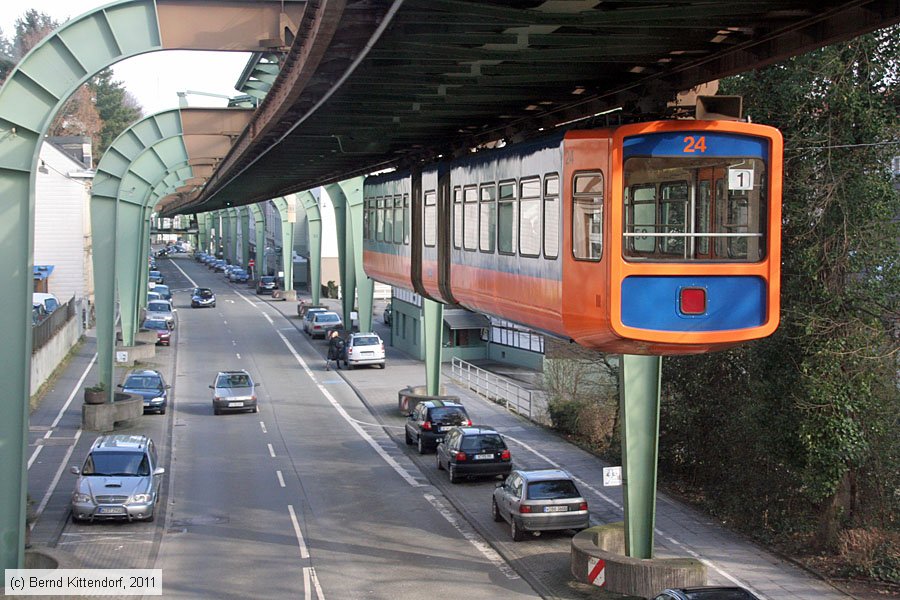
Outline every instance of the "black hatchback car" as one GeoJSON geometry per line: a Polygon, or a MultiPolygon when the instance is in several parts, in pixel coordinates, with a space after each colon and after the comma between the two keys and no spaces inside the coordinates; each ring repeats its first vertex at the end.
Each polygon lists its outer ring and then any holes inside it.
{"type": "Polygon", "coordinates": [[[415,443],[420,455],[435,449],[438,444],[443,441],[443,437],[454,427],[461,426],[472,426],[464,405],[458,403],[435,400],[419,403],[413,412],[409,414],[405,427],[405,442],[410,445],[415,443]]]}
{"type": "Polygon", "coordinates": [[[512,469],[511,454],[501,435],[493,427],[481,426],[457,427],[450,430],[436,449],[436,465],[439,470],[447,469],[450,483],[456,483],[463,477],[508,475],[512,469]]]}
{"type": "Polygon", "coordinates": [[[278,289],[277,281],[274,276],[263,276],[258,279],[256,290],[256,295],[271,294],[278,289]]]}

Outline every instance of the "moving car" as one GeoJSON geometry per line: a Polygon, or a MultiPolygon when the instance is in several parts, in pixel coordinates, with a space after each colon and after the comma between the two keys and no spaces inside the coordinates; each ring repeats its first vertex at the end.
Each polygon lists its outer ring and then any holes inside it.
{"type": "Polygon", "coordinates": [[[132,371],[126,378],[125,383],[118,385],[125,392],[142,396],[144,400],[144,412],[152,411],[164,416],[168,402],[168,390],[172,387],[166,384],[161,373],[155,370],[146,369],[132,371]]]}
{"type": "Polygon", "coordinates": [[[652,599],[654,600],[758,600],[758,597],[744,588],[736,587],[694,587],[690,588],[666,589],[652,599]]]}
{"type": "Polygon", "coordinates": [[[214,390],[212,400],[214,414],[218,415],[225,411],[242,411],[259,412],[256,389],[260,384],[255,383],[247,371],[243,370],[223,371],[217,373],[214,383],[208,387],[214,390]]]}
{"type": "Polygon", "coordinates": [[[405,440],[407,445],[416,444],[418,452],[422,454],[435,449],[439,443],[443,441],[443,436],[454,427],[461,426],[472,426],[471,421],[464,406],[458,403],[438,400],[432,400],[419,403],[413,412],[409,414],[405,426],[405,440]]]}
{"type": "Polygon", "coordinates": [[[161,477],[166,470],[159,466],[155,445],[151,439],[142,435],[107,435],[96,438],[81,468],[73,466],[70,471],[78,477],[71,499],[72,522],[109,519],[153,521],[161,477]]]}
{"type": "Polygon", "coordinates": [[[155,331],[157,335],[157,345],[169,346],[171,342],[171,333],[173,326],[173,322],[169,322],[161,318],[151,318],[144,321],[142,325],[142,328],[155,331]]]}
{"type": "Polygon", "coordinates": [[[216,305],[216,298],[214,293],[208,288],[194,288],[192,292],[191,303],[191,308],[206,307],[214,308],[216,305]]]}
{"type": "Polygon", "coordinates": [[[384,343],[378,334],[372,333],[354,333],[347,337],[344,348],[343,361],[345,366],[351,369],[361,365],[377,365],[384,369],[385,367],[385,348],[384,343]]]}
{"type": "Polygon", "coordinates": [[[263,276],[258,279],[256,290],[256,295],[271,294],[278,289],[277,281],[274,276],[263,276]]]}
{"type": "Polygon", "coordinates": [[[456,427],[450,430],[436,449],[436,465],[439,470],[447,469],[450,483],[456,483],[463,477],[470,477],[507,475],[512,471],[511,453],[502,437],[494,428],[486,426],[472,426],[470,427],[456,427]]]}
{"type": "Polygon", "coordinates": [[[329,311],[314,312],[309,322],[307,333],[313,338],[320,337],[324,338],[329,331],[334,330],[339,330],[343,328],[343,323],[340,317],[337,313],[329,311]]]}
{"type": "Polygon", "coordinates": [[[504,482],[495,488],[492,498],[491,511],[493,519],[498,522],[505,520],[510,524],[510,533],[513,541],[522,541],[526,532],[536,532],[556,530],[583,529],[589,527],[589,514],[587,501],[578,490],[571,475],[562,469],[546,469],[544,470],[514,470],[504,482]]]}
{"type": "Polygon", "coordinates": [[[171,303],[165,300],[156,300],[148,302],[145,316],[145,320],[162,319],[174,326],[174,310],[172,307],[171,303]]]}

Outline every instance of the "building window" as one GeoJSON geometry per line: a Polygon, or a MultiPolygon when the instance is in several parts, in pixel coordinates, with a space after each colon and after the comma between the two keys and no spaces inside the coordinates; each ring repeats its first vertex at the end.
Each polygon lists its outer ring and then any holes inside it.
{"type": "Polygon", "coordinates": [[[511,347],[533,352],[544,353],[544,339],[542,335],[533,332],[512,322],[491,318],[491,325],[489,330],[482,330],[481,340],[487,340],[489,335],[489,341],[494,344],[511,347]]]}

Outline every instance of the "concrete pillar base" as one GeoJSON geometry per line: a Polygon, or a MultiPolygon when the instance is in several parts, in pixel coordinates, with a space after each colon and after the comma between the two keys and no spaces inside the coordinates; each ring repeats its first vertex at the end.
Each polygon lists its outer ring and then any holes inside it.
{"type": "Polygon", "coordinates": [[[155,353],[156,347],[154,338],[154,343],[139,343],[133,346],[116,346],[116,366],[132,367],[137,361],[144,360],[155,357],[155,353]],[[121,351],[127,354],[125,361],[119,361],[121,351]]]}
{"type": "Polygon", "coordinates": [[[638,559],[625,556],[625,534],[623,521],[585,529],[574,536],[571,543],[571,572],[578,581],[595,585],[606,591],[646,598],[650,598],[664,589],[707,585],[706,565],[696,559],[688,558],[658,559],[638,559]],[[605,567],[601,573],[597,561],[605,561],[605,567]],[[589,576],[593,572],[596,578],[592,581],[589,576]]]}
{"type": "MultiPolygon", "coordinates": [[[[459,396],[437,395],[427,395],[427,386],[410,386],[398,392],[398,407],[401,415],[405,416],[414,411],[417,405],[421,402],[432,400],[440,400],[452,402],[460,402],[459,396]]],[[[445,390],[442,386],[439,391],[443,394],[445,390]]]]}
{"type": "Polygon", "coordinates": [[[128,426],[143,415],[144,401],[140,395],[116,392],[114,397],[115,401],[111,403],[95,404],[82,404],[82,428],[87,431],[109,432],[115,430],[116,426],[128,426]]]}

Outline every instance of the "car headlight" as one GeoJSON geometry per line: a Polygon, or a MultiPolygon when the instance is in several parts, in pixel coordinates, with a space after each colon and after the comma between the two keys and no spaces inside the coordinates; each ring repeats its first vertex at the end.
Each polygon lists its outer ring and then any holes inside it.
{"type": "Polygon", "coordinates": [[[72,496],[72,501],[76,503],[85,503],[92,501],[91,495],[75,492],[72,496]]]}
{"type": "Polygon", "coordinates": [[[146,503],[150,502],[151,498],[151,494],[147,493],[136,494],[132,495],[128,502],[129,504],[138,503],[146,503]]]}

